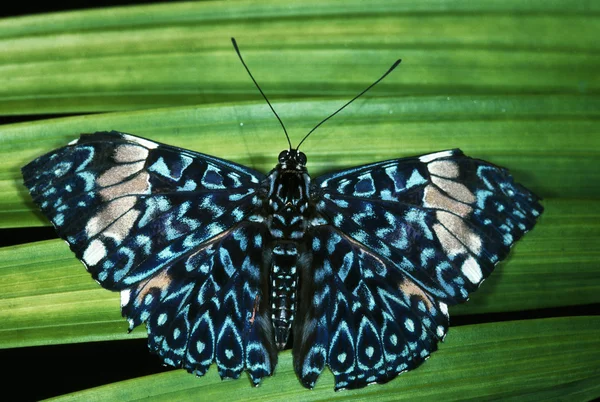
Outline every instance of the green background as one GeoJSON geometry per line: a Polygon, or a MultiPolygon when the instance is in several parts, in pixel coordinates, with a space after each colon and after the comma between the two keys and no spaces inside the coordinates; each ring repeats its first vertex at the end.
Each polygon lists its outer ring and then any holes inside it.
{"type": "MultiPolygon", "coordinates": [[[[592,1],[451,0],[409,1],[300,1],[290,0],[175,3],[39,15],[0,20],[0,116],[36,116],[34,121],[0,126],[0,227],[6,237],[16,228],[30,227],[31,232],[50,223],[37,212],[21,182],[19,170],[28,161],[77,137],[79,133],[115,129],[239,162],[265,172],[271,169],[286,142],[279,126],[239,62],[229,39],[234,35],[250,68],[287,126],[294,144],[313,126],[379,77],[399,57],[404,61],[384,82],[316,131],[303,146],[313,176],[336,169],[386,159],[460,147],[466,154],[510,168],[517,180],[543,197],[546,210],[535,229],[515,246],[512,253],[467,304],[450,309],[451,316],[482,314],[484,323],[451,328],[445,342],[425,365],[383,386],[333,393],[333,377],[326,369],[313,392],[301,387],[292,370],[290,352],[281,353],[276,375],[254,389],[246,378],[221,382],[214,368],[201,380],[179,370],[116,383],[64,396],[68,399],[199,399],[203,398],[280,400],[379,399],[388,400],[496,398],[588,400],[600,396],[600,246],[600,106],[600,3],[592,1]],[[41,114],[76,116],[37,121],[41,114]],[[524,319],[503,322],[497,317],[524,319]]],[[[125,322],[120,316],[118,295],[99,288],[61,241],[53,240],[0,248],[0,349],[146,337],[143,327],[128,335],[125,322]]],[[[22,376],[33,383],[41,368],[35,366],[22,376]]]]}

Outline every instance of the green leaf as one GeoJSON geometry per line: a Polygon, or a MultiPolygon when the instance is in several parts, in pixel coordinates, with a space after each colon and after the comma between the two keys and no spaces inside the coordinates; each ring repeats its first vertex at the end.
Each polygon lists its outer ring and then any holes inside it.
{"type": "Polygon", "coordinates": [[[92,112],[258,99],[256,91],[233,52],[229,38],[235,35],[256,77],[270,97],[352,96],[369,84],[396,59],[403,58],[401,70],[381,83],[376,91],[379,95],[464,94],[597,93],[600,88],[600,60],[597,37],[600,27],[597,2],[547,1],[487,1],[435,0],[423,2],[372,0],[367,4],[361,0],[294,0],[284,2],[263,0],[252,2],[212,2],[178,3],[33,16],[0,21],[0,76],[4,77],[0,91],[0,114],[24,114],[92,112]]]}
{"type": "Polygon", "coordinates": [[[229,400],[259,400],[263,401],[296,400],[361,400],[374,399],[386,401],[425,399],[431,400],[504,399],[532,400],[537,401],[542,399],[555,400],[570,394],[569,400],[590,400],[600,392],[600,337],[600,317],[573,317],[485,324],[454,328],[440,348],[421,368],[403,374],[384,386],[373,386],[354,391],[333,392],[333,377],[329,371],[323,373],[314,390],[309,392],[300,385],[293,371],[291,352],[281,353],[275,376],[265,379],[258,388],[250,388],[250,382],[244,378],[236,381],[221,381],[214,366],[201,380],[181,371],[165,373],[113,384],[66,396],[61,401],[117,400],[122,401],[136,400],[142,397],[154,400],[214,400],[225,397],[229,400]]]}

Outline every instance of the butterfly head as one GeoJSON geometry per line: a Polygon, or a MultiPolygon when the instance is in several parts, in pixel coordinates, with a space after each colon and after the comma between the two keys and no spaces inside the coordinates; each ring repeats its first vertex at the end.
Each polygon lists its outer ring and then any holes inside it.
{"type": "Polygon", "coordinates": [[[282,150],[278,157],[278,161],[280,166],[285,169],[304,170],[307,162],[307,158],[305,154],[301,152],[296,149],[282,150]]]}

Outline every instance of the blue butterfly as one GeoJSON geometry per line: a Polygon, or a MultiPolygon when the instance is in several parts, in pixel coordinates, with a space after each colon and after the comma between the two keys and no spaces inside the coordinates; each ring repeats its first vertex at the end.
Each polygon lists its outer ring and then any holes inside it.
{"type": "MultiPolygon", "coordinates": [[[[284,349],[291,336],[295,370],[303,385],[312,389],[326,364],[335,375],[335,389],[358,388],[373,383],[383,383],[421,364],[437,347],[448,331],[448,306],[463,302],[507,255],[513,243],[534,226],[543,209],[537,196],[514,181],[506,169],[466,156],[458,149],[364,165],[311,179],[306,168],[307,156],[291,145],[280,153],[276,167],[267,175],[226,160],[114,131],[82,135],[78,140],[34,160],[22,169],[24,181],[33,199],[97,282],[107,289],[120,292],[122,312],[131,329],[143,323],[147,325],[149,349],[160,356],[165,363],[202,376],[215,361],[221,378],[238,378],[245,369],[256,386],[276,368],[278,351],[284,349]]],[[[330,118],[386,76],[398,65],[397,61],[384,76],[321,123],[330,118]]]]}

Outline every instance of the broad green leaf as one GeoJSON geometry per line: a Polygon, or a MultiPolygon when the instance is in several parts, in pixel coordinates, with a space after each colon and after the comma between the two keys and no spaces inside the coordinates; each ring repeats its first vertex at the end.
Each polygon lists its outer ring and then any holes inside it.
{"type": "Polygon", "coordinates": [[[353,0],[263,1],[177,3],[31,16],[0,21],[0,76],[4,77],[0,91],[0,114],[27,114],[92,112],[256,99],[258,95],[234,53],[229,38],[235,36],[260,83],[271,98],[317,96],[352,96],[371,82],[399,57],[404,60],[403,66],[377,88],[376,94],[390,96],[424,94],[515,94],[544,93],[594,94],[600,89],[600,58],[598,6],[595,2],[551,1],[479,1],[441,0],[418,2],[402,0],[353,0]]]}
{"type": "Polygon", "coordinates": [[[221,381],[214,366],[201,380],[180,370],[117,383],[65,396],[56,400],[67,401],[114,400],[127,401],[148,398],[155,400],[214,400],[220,398],[231,400],[291,401],[310,400],[380,400],[385,401],[495,399],[538,400],[590,400],[600,392],[600,316],[545,319],[495,323],[453,328],[440,349],[420,368],[403,374],[385,386],[372,386],[361,390],[333,392],[333,375],[325,370],[313,391],[308,391],[300,385],[293,371],[291,353],[281,353],[275,376],[265,379],[259,387],[251,389],[249,380],[221,381]]]}

